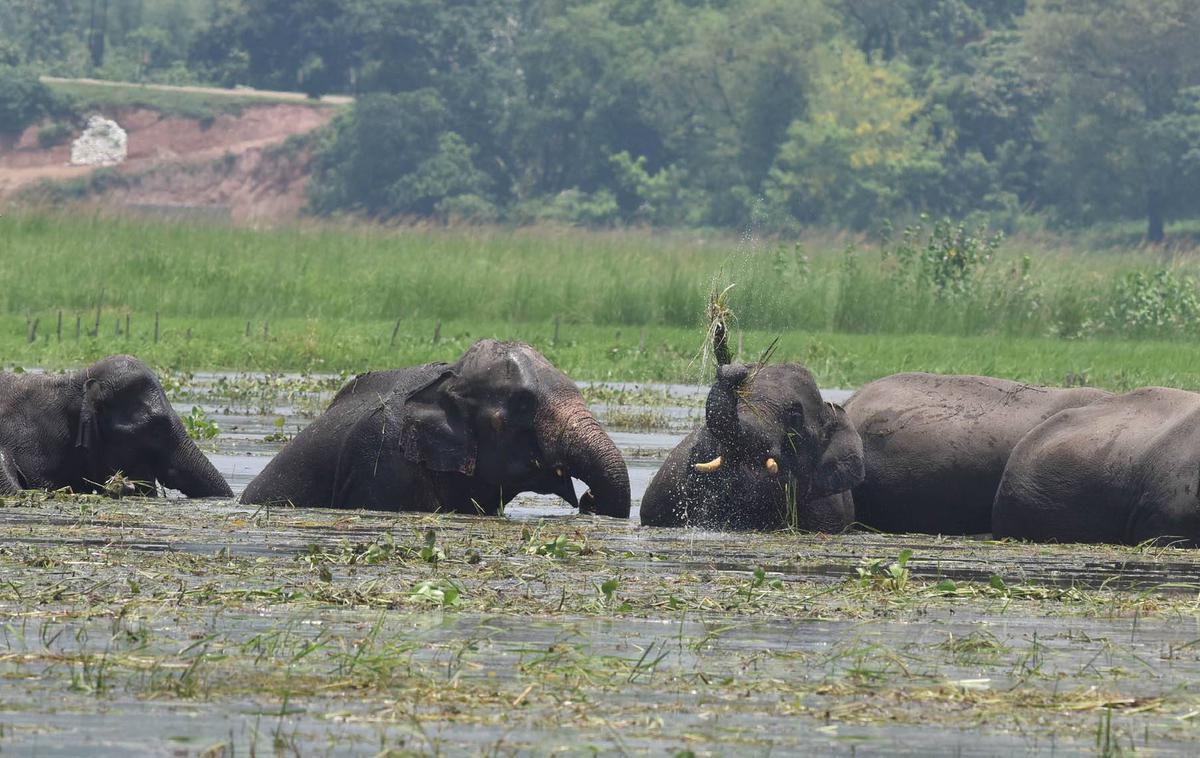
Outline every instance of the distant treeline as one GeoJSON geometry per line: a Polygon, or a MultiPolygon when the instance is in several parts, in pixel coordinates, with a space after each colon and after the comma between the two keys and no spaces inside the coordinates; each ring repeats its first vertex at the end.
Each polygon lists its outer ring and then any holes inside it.
{"type": "Polygon", "coordinates": [[[356,94],[358,103],[335,123],[319,144],[310,206],[314,212],[612,225],[621,223],[789,229],[806,224],[868,230],[924,212],[957,217],[977,216],[1005,229],[1025,222],[1066,228],[1142,218],[1150,240],[1161,239],[1168,220],[1200,217],[1200,2],[1193,0],[666,0],[0,0],[0,63],[45,73],[356,94]]]}

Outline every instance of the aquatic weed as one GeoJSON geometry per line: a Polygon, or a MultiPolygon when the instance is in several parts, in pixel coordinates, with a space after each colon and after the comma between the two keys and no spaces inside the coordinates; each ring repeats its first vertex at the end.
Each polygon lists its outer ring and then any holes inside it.
{"type": "Polygon", "coordinates": [[[855,570],[859,585],[865,589],[878,589],[898,593],[904,592],[909,583],[910,573],[907,565],[913,554],[912,550],[906,548],[900,552],[898,557],[894,562],[886,559],[863,559],[855,570]]]}
{"type": "Polygon", "coordinates": [[[181,417],[188,436],[195,441],[212,440],[220,434],[220,429],[217,423],[208,417],[205,411],[198,406],[193,406],[189,413],[181,417]]]}

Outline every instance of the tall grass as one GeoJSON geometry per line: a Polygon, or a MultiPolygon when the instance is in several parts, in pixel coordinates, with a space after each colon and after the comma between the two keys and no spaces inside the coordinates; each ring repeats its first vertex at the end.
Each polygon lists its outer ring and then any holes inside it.
{"type": "Polygon", "coordinates": [[[1197,264],[1188,256],[1165,262],[1146,252],[1092,254],[1080,249],[1028,250],[1013,241],[994,249],[977,248],[964,276],[947,263],[962,240],[921,230],[910,239],[881,247],[736,243],[681,233],[662,235],[633,231],[590,233],[549,229],[390,230],[325,224],[258,230],[65,214],[30,213],[0,217],[0,314],[24,317],[60,309],[71,317],[97,308],[181,318],[303,319],[361,321],[428,320],[543,323],[559,318],[564,324],[691,327],[700,325],[708,293],[735,282],[728,299],[743,329],[880,334],[994,335],[1073,338],[1099,335],[1171,338],[1200,334],[1200,303],[1192,276],[1197,264]]]}

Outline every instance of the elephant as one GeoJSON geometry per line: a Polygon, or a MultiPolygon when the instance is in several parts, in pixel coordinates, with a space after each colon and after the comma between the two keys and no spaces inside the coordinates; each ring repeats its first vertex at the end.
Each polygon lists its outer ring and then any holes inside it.
{"type": "Polygon", "coordinates": [[[60,374],[0,373],[0,490],[69,488],[76,493],[101,492],[110,478],[120,471],[127,483],[122,494],[156,495],[158,482],[191,497],[233,497],[229,485],[191,439],[171,405],[155,373],[137,358],[115,354],[81,370],[60,374]]]}
{"type": "Polygon", "coordinates": [[[1150,387],[1111,397],[1088,406],[1060,411],[1033,429],[1013,449],[999,484],[992,511],[992,529],[995,537],[1046,541],[1137,544],[1149,541],[1195,547],[1200,543],[1200,444],[1200,394],[1173,389],[1150,387]]]}
{"type": "Polygon", "coordinates": [[[857,520],[866,526],[889,532],[919,532],[935,534],[973,534],[991,531],[992,502],[1010,452],[1030,429],[1061,410],[1088,405],[1110,395],[1095,388],[1055,389],[988,377],[918,373],[902,373],[881,378],[862,387],[846,402],[846,410],[862,438],[866,463],[866,477],[853,491],[857,520]]]}
{"type": "Polygon", "coordinates": [[[436,363],[359,375],[340,390],[324,413],[289,442],[243,492],[243,504],[286,503],[304,507],[359,507],[378,510],[435,511],[495,515],[519,493],[530,491],[557,495],[580,511],[628,519],[630,508],[630,479],[621,453],[591,413],[575,383],[528,344],[487,339],[475,343],[454,364],[436,363]],[[571,477],[582,479],[591,489],[577,499],[571,477]]]}
{"type": "Polygon", "coordinates": [[[769,365],[732,363],[718,367],[717,378],[706,399],[704,426],[690,433],[669,455],[649,485],[641,502],[641,524],[649,526],[695,526],[724,529],[775,529],[792,527],[808,531],[842,532],[853,520],[853,504],[848,491],[863,478],[863,449],[858,434],[840,406],[824,402],[809,370],[796,363],[769,365]]]}

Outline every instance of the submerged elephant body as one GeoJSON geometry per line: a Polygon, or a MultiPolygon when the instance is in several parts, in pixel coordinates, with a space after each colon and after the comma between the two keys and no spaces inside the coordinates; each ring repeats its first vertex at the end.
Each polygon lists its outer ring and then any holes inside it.
{"type": "Polygon", "coordinates": [[[1167,388],[1143,388],[1084,407],[1061,411],[1029,432],[1014,449],[999,485],[992,513],[994,535],[998,538],[1015,538],[1042,541],[1138,544],[1150,540],[1193,546],[1200,543],[1200,394],[1167,388]]]}
{"type": "Polygon", "coordinates": [[[153,371],[131,356],[110,356],[82,370],[58,375],[0,373],[0,493],[11,493],[20,489],[55,489],[67,487],[76,492],[97,492],[119,471],[130,484],[129,490],[137,494],[156,494],[155,481],[192,497],[232,497],[231,489],[186,432],[153,371]]]}
{"type": "Polygon", "coordinates": [[[1097,389],[1054,389],[981,376],[949,376],[921,373],[905,373],[885,377],[862,387],[846,404],[846,410],[862,438],[866,464],[866,478],[853,491],[857,521],[887,532],[920,532],[936,534],[971,534],[991,531],[992,502],[1011,451],[1028,431],[1060,410],[1087,405],[1110,395],[1097,389]]]}
{"type": "Polygon", "coordinates": [[[628,473],[619,451],[591,414],[575,384],[529,345],[485,340],[473,345],[456,364],[439,363],[362,375],[343,387],[324,414],[294,438],[247,488],[242,497],[244,503],[290,502],[294,505],[494,514],[521,491],[556,494],[581,510],[627,519],[630,505],[628,473]],[[577,501],[571,477],[581,479],[592,489],[577,501]]]}
{"type": "Polygon", "coordinates": [[[733,529],[770,529],[792,527],[812,531],[842,531],[853,521],[853,505],[847,491],[861,479],[863,466],[861,442],[840,408],[824,402],[808,370],[797,364],[754,367],[739,363],[719,367],[718,376],[706,403],[706,426],[693,432],[673,450],[651,482],[641,503],[641,523],[653,526],[698,526],[733,529]]]}

